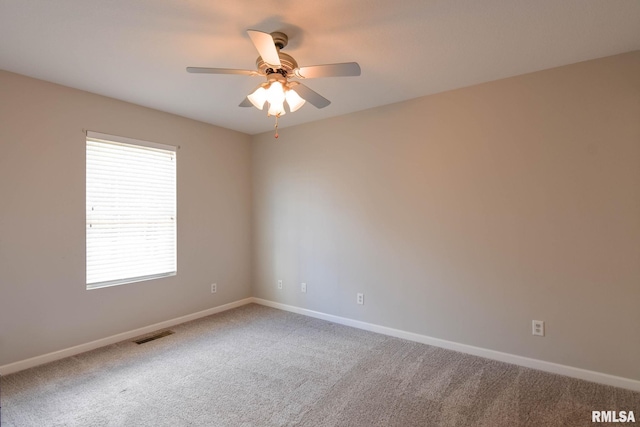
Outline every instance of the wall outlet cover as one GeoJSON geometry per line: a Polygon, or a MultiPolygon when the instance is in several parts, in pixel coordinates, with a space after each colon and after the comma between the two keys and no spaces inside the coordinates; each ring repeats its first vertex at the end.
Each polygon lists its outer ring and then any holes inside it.
{"type": "Polygon", "coordinates": [[[532,334],[536,336],[544,336],[545,334],[545,330],[544,321],[537,320],[533,320],[532,323],[532,334]]]}

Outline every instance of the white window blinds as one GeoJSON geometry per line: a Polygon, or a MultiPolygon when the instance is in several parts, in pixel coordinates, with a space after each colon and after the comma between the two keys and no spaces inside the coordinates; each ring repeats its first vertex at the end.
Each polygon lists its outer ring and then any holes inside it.
{"type": "Polygon", "coordinates": [[[86,277],[87,289],[91,289],[162,277],[176,274],[176,255],[177,225],[176,208],[176,152],[175,147],[95,133],[87,131],[86,146],[86,277]]]}

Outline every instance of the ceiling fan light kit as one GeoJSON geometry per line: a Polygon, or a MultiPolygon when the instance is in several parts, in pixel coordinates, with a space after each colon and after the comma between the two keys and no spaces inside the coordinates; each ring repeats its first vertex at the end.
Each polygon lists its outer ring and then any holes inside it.
{"type": "Polygon", "coordinates": [[[266,81],[249,94],[239,106],[244,107],[254,106],[262,111],[266,102],[268,104],[267,115],[276,117],[275,137],[278,138],[277,130],[279,117],[286,114],[285,104],[292,113],[301,108],[307,101],[317,108],[323,108],[329,105],[330,101],[300,82],[289,80],[293,78],[303,79],[344,76],[359,76],[361,72],[359,65],[354,62],[303,67],[299,67],[295,59],[291,56],[280,51],[288,44],[288,36],[281,32],[266,33],[255,30],[246,31],[260,55],[256,61],[257,70],[244,70],[217,68],[187,67],[187,71],[191,73],[222,74],[231,74],[266,77],[266,81]]]}
{"type": "Polygon", "coordinates": [[[251,104],[262,111],[266,101],[269,105],[267,116],[274,116],[278,117],[286,114],[284,106],[286,102],[290,112],[295,112],[307,102],[292,88],[295,86],[294,82],[288,83],[285,77],[279,74],[274,73],[267,75],[268,82],[262,84],[246,97],[251,103],[251,104]]]}

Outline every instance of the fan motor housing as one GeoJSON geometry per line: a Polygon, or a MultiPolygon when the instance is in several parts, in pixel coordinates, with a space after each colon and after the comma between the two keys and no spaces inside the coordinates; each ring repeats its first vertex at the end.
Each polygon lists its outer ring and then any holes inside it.
{"type": "MultiPolygon", "coordinates": [[[[292,73],[294,69],[298,68],[298,64],[294,58],[287,54],[282,52],[278,52],[278,54],[281,64],[280,68],[288,74],[292,73]]],[[[273,68],[262,59],[262,57],[258,57],[256,61],[256,66],[261,74],[266,74],[266,70],[273,68]]]]}

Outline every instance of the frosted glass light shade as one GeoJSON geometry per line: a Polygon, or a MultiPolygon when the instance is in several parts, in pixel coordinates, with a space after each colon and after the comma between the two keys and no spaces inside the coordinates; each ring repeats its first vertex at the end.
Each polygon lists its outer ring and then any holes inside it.
{"type": "Polygon", "coordinates": [[[257,88],[254,92],[246,97],[257,109],[263,110],[266,101],[268,104],[268,116],[281,116],[286,114],[284,103],[288,103],[288,111],[294,112],[301,108],[307,102],[293,89],[291,89],[287,83],[283,84],[281,81],[275,80],[267,83],[257,88]]]}
{"type": "Polygon", "coordinates": [[[268,114],[271,115],[278,116],[286,114],[284,108],[285,95],[283,85],[278,81],[273,81],[267,90],[267,100],[269,103],[269,107],[268,114]]]}
{"type": "Polygon", "coordinates": [[[297,94],[294,90],[290,89],[286,92],[285,96],[291,112],[295,112],[296,111],[304,105],[306,101],[297,94]]]}
{"type": "Polygon", "coordinates": [[[273,81],[267,90],[267,100],[271,103],[277,103],[284,102],[285,98],[284,89],[282,85],[279,81],[273,81]]]}
{"type": "Polygon", "coordinates": [[[252,104],[257,108],[261,110],[263,109],[264,104],[267,99],[267,90],[261,86],[248,96],[247,97],[252,104]]]}
{"type": "Polygon", "coordinates": [[[284,111],[284,106],[283,102],[273,102],[275,103],[270,103],[269,106],[268,115],[273,116],[281,116],[286,114],[285,109],[284,111]]]}

